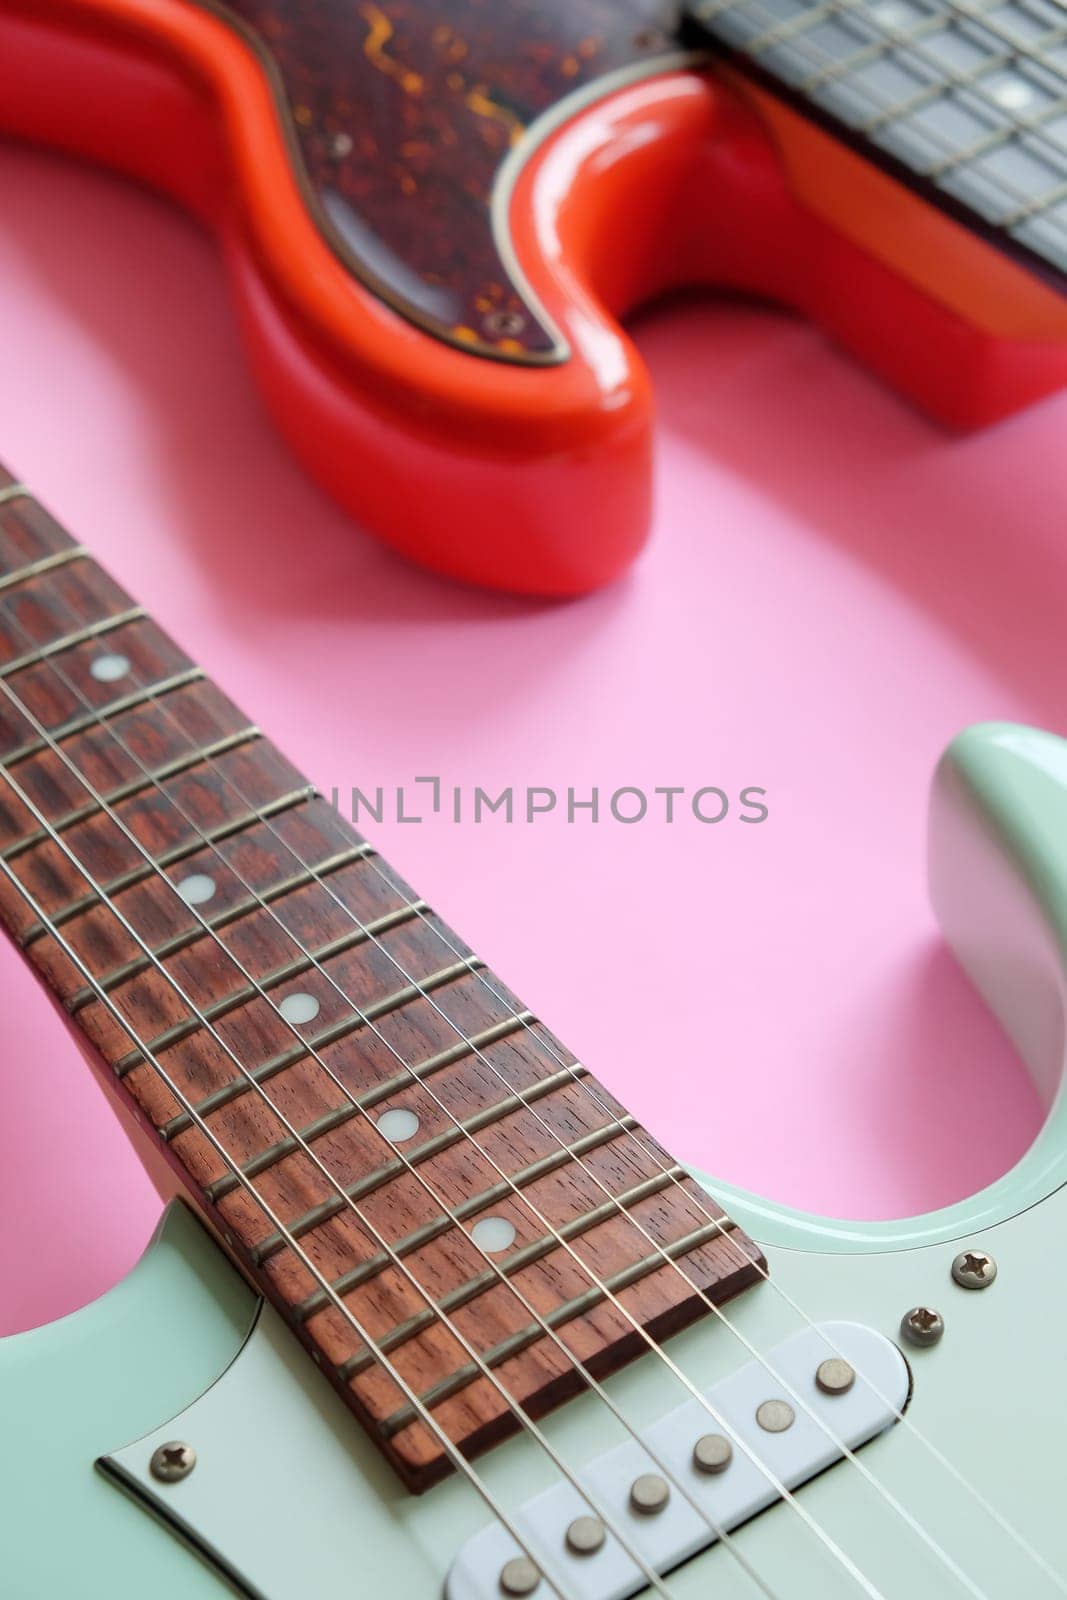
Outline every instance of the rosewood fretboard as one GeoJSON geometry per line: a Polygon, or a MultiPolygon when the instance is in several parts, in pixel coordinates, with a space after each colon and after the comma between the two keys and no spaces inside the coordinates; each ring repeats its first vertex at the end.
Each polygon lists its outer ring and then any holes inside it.
{"type": "Polygon", "coordinates": [[[470,1455],[515,1428],[505,1395],[537,1415],[583,1386],[580,1374],[544,1330],[545,1319],[577,1359],[601,1376],[645,1348],[635,1324],[659,1340],[753,1281],[763,1268],[757,1249],[444,924],[42,508],[0,473],[0,917],[67,1012],[257,1287],[277,1305],[410,1486],[422,1489],[449,1466],[443,1447],[314,1275],[320,1273],[457,1446],[470,1455]],[[514,1240],[488,1259],[470,1238],[475,1224],[492,1216],[512,1225],[514,1240]],[[482,1374],[452,1329],[471,1342],[494,1376],[482,1374]],[[407,1265],[417,1290],[382,1248],[383,1239],[407,1265]]]}

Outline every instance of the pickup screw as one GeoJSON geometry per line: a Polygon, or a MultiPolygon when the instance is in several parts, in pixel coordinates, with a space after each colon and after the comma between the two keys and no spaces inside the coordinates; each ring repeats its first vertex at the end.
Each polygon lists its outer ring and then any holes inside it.
{"type": "Polygon", "coordinates": [[[606,1532],[603,1522],[597,1517],[590,1515],[583,1515],[573,1519],[566,1532],[566,1545],[573,1553],[580,1555],[592,1555],[601,1549],[605,1542],[606,1532]]]}
{"type": "Polygon", "coordinates": [[[853,1387],[856,1375],[851,1365],[844,1358],[833,1357],[825,1360],[818,1366],[815,1377],[818,1388],[827,1395],[836,1396],[846,1393],[853,1387]]]}
{"type": "Polygon", "coordinates": [[[189,1475],[195,1466],[197,1458],[195,1450],[189,1444],[179,1441],[170,1441],[157,1448],[151,1456],[149,1469],[153,1477],[162,1482],[169,1483],[180,1481],[189,1475]]]}
{"type": "Polygon", "coordinates": [[[944,1334],[944,1322],[940,1312],[926,1307],[916,1307],[906,1313],[900,1322],[900,1335],[909,1343],[916,1347],[927,1348],[937,1344],[944,1334]]]}
{"type": "Polygon", "coordinates": [[[669,1485],[665,1479],[656,1474],[642,1474],[631,1485],[630,1502],[633,1510],[643,1515],[654,1515],[662,1511],[668,1503],[670,1492],[669,1485]]]}
{"type": "Polygon", "coordinates": [[[957,1255],[952,1262],[951,1273],[954,1280],[961,1287],[971,1290],[986,1289],[997,1277],[997,1263],[991,1255],[980,1251],[966,1251],[957,1255]]]}
{"type": "Polygon", "coordinates": [[[505,1564],[500,1575],[500,1587],[504,1594],[515,1597],[523,1597],[532,1594],[539,1585],[541,1574],[535,1564],[527,1557],[521,1556],[512,1559],[505,1564]]]}
{"type": "Polygon", "coordinates": [[[698,1439],[693,1450],[693,1464],[700,1473],[714,1475],[723,1472],[730,1463],[733,1455],[733,1449],[730,1440],[721,1434],[709,1433],[698,1439]]]}
{"type": "Polygon", "coordinates": [[[757,1423],[765,1432],[778,1433],[788,1430],[795,1422],[795,1413],[793,1407],[786,1401],[778,1399],[770,1399],[761,1403],[755,1414],[757,1423]]]}

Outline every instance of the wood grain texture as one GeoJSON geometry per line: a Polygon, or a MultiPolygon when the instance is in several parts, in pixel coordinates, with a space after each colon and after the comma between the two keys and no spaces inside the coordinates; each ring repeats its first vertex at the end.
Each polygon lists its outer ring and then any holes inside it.
{"type": "Polygon", "coordinates": [[[443,1444],[416,1414],[394,1375],[412,1387],[450,1440],[471,1455],[517,1427],[509,1400],[536,1416],[584,1386],[575,1359],[602,1376],[665,1336],[755,1280],[764,1268],[757,1250],[637,1123],[189,660],[33,501],[17,496],[0,506],[0,917],[108,1072],[109,1080],[256,1284],[278,1306],[412,1489],[424,1488],[449,1468],[443,1444]],[[471,1240],[472,1225],[489,1215],[509,1221],[514,1240],[490,1259],[471,1240]],[[419,1119],[411,1138],[392,1144],[376,1124],[384,1112],[401,1107],[419,1119]],[[194,873],[211,881],[210,897],[192,906],[178,889],[194,873]],[[104,653],[124,657],[127,668],[107,682],[91,669],[104,653]],[[299,994],[308,1021],[288,1022],[279,1007],[299,994]]]}

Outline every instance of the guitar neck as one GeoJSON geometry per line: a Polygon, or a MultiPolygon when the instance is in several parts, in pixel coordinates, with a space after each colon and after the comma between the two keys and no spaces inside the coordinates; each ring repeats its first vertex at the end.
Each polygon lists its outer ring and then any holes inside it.
{"type": "Polygon", "coordinates": [[[736,0],[693,0],[684,10],[695,37],[730,55],[748,73],[777,90],[927,197],[1067,289],[1067,12],[1046,0],[736,0]]]}
{"type": "Polygon", "coordinates": [[[106,1069],[105,1076],[260,1291],[276,1304],[411,1488],[421,1489],[449,1468],[447,1451],[378,1359],[384,1352],[451,1442],[470,1455],[515,1428],[510,1399],[534,1416],[583,1386],[546,1331],[550,1325],[591,1372],[607,1373],[687,1322],[754,1280],[762,1269],[760,1254],[669,1156],[163,632],[7,473],[0,495],[0,918],[106,1069]],[[479,1349],[492,1383],[454,1334],[457,1328],[479,1349]]]}

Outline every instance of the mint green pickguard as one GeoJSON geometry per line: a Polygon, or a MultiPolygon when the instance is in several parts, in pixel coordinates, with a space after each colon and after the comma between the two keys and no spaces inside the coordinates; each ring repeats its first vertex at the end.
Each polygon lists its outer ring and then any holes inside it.
{"type": "MultiPolygon", "coordinates": [[[[954,1208],[899,1223],[851,1224],[799,1215],[709,1182],[741,1224],[767,1245],[772,1278],[728,1306],[729,1322],[759,1349],[770,1349],[798,1326],[776,1283],[815,1321],[856,1320],[894,1337],[902,1312],[919,1303],[942,1310],[948,1331],[933,1351],[908,1351],[915,1387],[905,1420],[861,1450],[859,1460],[938,1541],[972,1586],[935,1557],[851,1464],[843,1461],[797,1492],[801,1503],[889,1600],[950,1600],[959,1594],[1037,1600],[1067,1593],[1067,1518],[1062,1517],[1063,1439],[1067,1430],[1067,1279],[1061,1242],[1067,1235],[1067,1133],[1062,1092],[1064,975],[1067,957],[1067,744],[1032,730],[996,725],[970,730],[948,751],[935,781],[931,821],[931,891],[951,943],[1017,1041],[1049,1103],[1049,1118],[1035,1146],[1007,1177],[954,1208]],[[1001,1270],[991,1289],[968,1294],[948,1276],[958,1240],[992,1250],[1001,1270]],[[917,1439],[916,1428],[953,1462],[1059,1575],[1037,1567],[917,1439]]],[[[225,1503],[236,1550],[244,1539],[268,1553],[268,1598],[437,1597],[456,1549],[490,1514],[460,1477],[418,1498],[408,1495],[273,1314],[259,1306],[188,1212],[174,1205],[140,1265],[108,1295],[59,1323],[0,1342],[0,1595],[4,1599],[199,1600],[229,1592],[229,1584],[93,1464],[155,1434],[211,1441],[193,1474],[225,1503]],[[310,1515],[328,1485],[332,1499],[325,1525],[310,1515]]],[[[789,1505],[778,1504],[733,1535],[772,1593],[794,1600],[836,1600],[865,1592],[820,1547],[789,1505]]],[[[513,1507],[553,1480],[552,1467],[529,1439],[519,1438],[484,1457],[478,1467],[495,1495],[513,1507]]],[[[701,1388],[750,1358],[728,1329],[710,1317],[670,1343],[670,1354],[701,1388]]],[[[615,1443],[618,1429],[594,1395],[568,1404],[544,1424],[555,1447],[576,1465],[615,1443]]],[[[671,1595],[747,1600],[758,1592],[723,1547],[713,1546],[668,1578],[671,1595]]],[[[612,1379],[609,1390],[637,1427],[685,1398],[649,1357],[612,1379]]],[[[183,1484],[160,1494],[180,1518],[183,1484]]]]}

